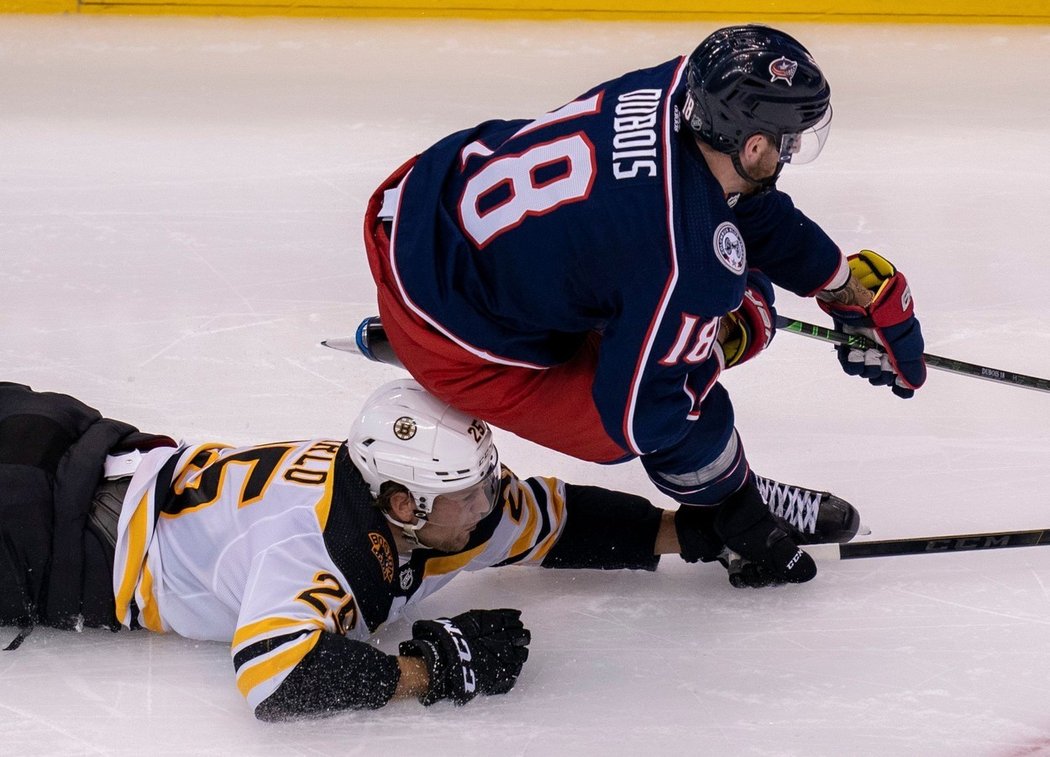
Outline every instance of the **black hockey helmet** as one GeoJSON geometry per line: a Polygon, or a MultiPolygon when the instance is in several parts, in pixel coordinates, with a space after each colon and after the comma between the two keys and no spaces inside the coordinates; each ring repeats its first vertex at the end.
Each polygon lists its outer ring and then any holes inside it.
{"type": "Polygon", "coordinates": [[[725,27],[709,35],[691,55],[688,62],[688,88],[683,114],[695,134],[703,141],[722,153],[736,154],[748,138],[756,133],[768,133],[780,147],[780,162],[806,163],[817,157],[825,142],[831,121],[830,88],[822,72],[804,46],[785,32],[759,25],[725,27]]]}

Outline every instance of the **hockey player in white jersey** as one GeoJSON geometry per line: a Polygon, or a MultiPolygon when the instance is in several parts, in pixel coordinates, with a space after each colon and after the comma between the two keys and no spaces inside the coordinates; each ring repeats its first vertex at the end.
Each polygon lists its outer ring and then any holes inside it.
{"type": "MultiPolygon", "coordinates": [[[[641,497],[544,478],[519,479],[501,463],[488,426],[430,397],[412,380],[387,383],[370,397],[347,439],[281,442],[238,448],[216,443],[181,444],[106,418],[73,398],[0,382],[0,622],[20,625],[19,642],[33,625],[134,627],[230,643],[236,682],[257,718],[276,719],[382,705],[394,698],[416,696],[426,705],[445,699],[461,704],[480,694],[506,693],[513,687],[528,655],[529,636],[516,609],[473,610],[448,618],[416,622],[397,655],[387,655],[368,642],[370,633],[465,570],[514,564],[561,568],[654,569],[663,553],[734,563],[737,579],[752,586],[772,581],[761,565],[742,563],[688,518],[655,507],[641,497]]],[[[795,506],[797,528],[781,520],[797,540],[849,540],[857,530],[857,511],[839,499],[780,485],[766,496],[795,506]]]]}

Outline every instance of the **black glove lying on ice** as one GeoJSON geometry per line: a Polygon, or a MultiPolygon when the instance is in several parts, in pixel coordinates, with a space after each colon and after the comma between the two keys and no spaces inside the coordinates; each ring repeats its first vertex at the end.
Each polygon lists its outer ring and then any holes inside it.
{"type": "Polygon", "coordinates": [[[400,655],[421,658],[429,672],[429,688],[420,700],[426,706],[447,698],[458,704],[464,704],[479,694],[500,694],[508,692],[514,685],[527,657],[531,636],[520,620],[520,611],[512,609],[473,610],[448,618],[415,622],[412,627],[413,639],[400,643],[400,655]]]}

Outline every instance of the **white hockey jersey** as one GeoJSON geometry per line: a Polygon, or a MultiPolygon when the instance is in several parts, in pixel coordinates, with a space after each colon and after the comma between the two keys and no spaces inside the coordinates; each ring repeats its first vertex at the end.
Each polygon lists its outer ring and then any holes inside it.
{"type": "Polygon", "coordinates": [[[505,468],[498,507],[475,528],[467,547],[454,554],[420,548],[399,560],[388,523],[372,505],[367,485],[349,459],[344,442],[324,439],[275,443],[239,448],[214,443],[149,451],[131,480],[120,519],[113,576],[117,618],[122,624],[199,639],[230,641],[239,688],[253,709],[277,692],[298,667],[303,668],[281,697],[313,687],[313,678],[337,675],[339,657],[352,655],[357,666],[363,651],[330,638],[326,634],[362,641],[383,623],[452,579],[460,571],[512,563],[539,564],[559,537],[565,522],[565,484],[552,478],[520,480],[505,468]],[[326,650],[325,664],[303,664],[321,646],[326,650]]]}

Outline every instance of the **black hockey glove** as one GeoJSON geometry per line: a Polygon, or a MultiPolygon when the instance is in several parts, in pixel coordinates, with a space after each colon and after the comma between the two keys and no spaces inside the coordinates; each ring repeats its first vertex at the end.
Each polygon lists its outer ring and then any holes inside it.
{"type": "MultiPolygon", "coordinates": [[[[730,584],[736,588],[762,588],[792,582],[798,583],[810,580],[815,574],[815,565],[811,576],[793,579],[785,575],[785,571],[778,569],[777,559],[768,559],[761,561],[751,561],[732,551],[727,546],[717,558],[727,571],[730,584]]],[[[780,556],[780,565],[785,565],[797,555],[812,562],[808,555],[792,543],[786,533],[781,532],[781,539],[791,551],[790,555],[784,554],[780,556]]]]}
{"type": "Polygon", "coordinates": [[[711,506],[695,506],[682,504],[675,513],[674,522],[681,556],[686,562],[693,563],[698,561],[709,562],[720,559],[725,551],[725,543],[715,529],[714,523],[719,508],[711,506]]]}
{"type": "Polygon", "coordinates": [[[447,697],[457,704],[465,704],[479,693],[490,694],[506,693],[513,687],[527,657],[531,634],[520,622],[520,610],[501,609],[497,610],[472,610],[450,618],[414,622],[412,629],[413,638],[400,644],[400,655],[422,658],[429,672],[429,689],[419,700],[428,706],[447,697]]]}
{"type": "Polygon", "coordinates": [[[732,586],[753,588],[785,583],[804,583],[815,577],[817,570],[813,559],[796,545],[781,525],[770,513],[758,490],[752,474],[744,488],[719,505],[714,527],[724,540],[727,550],[718,558],[728,570],[732,586]]]}

